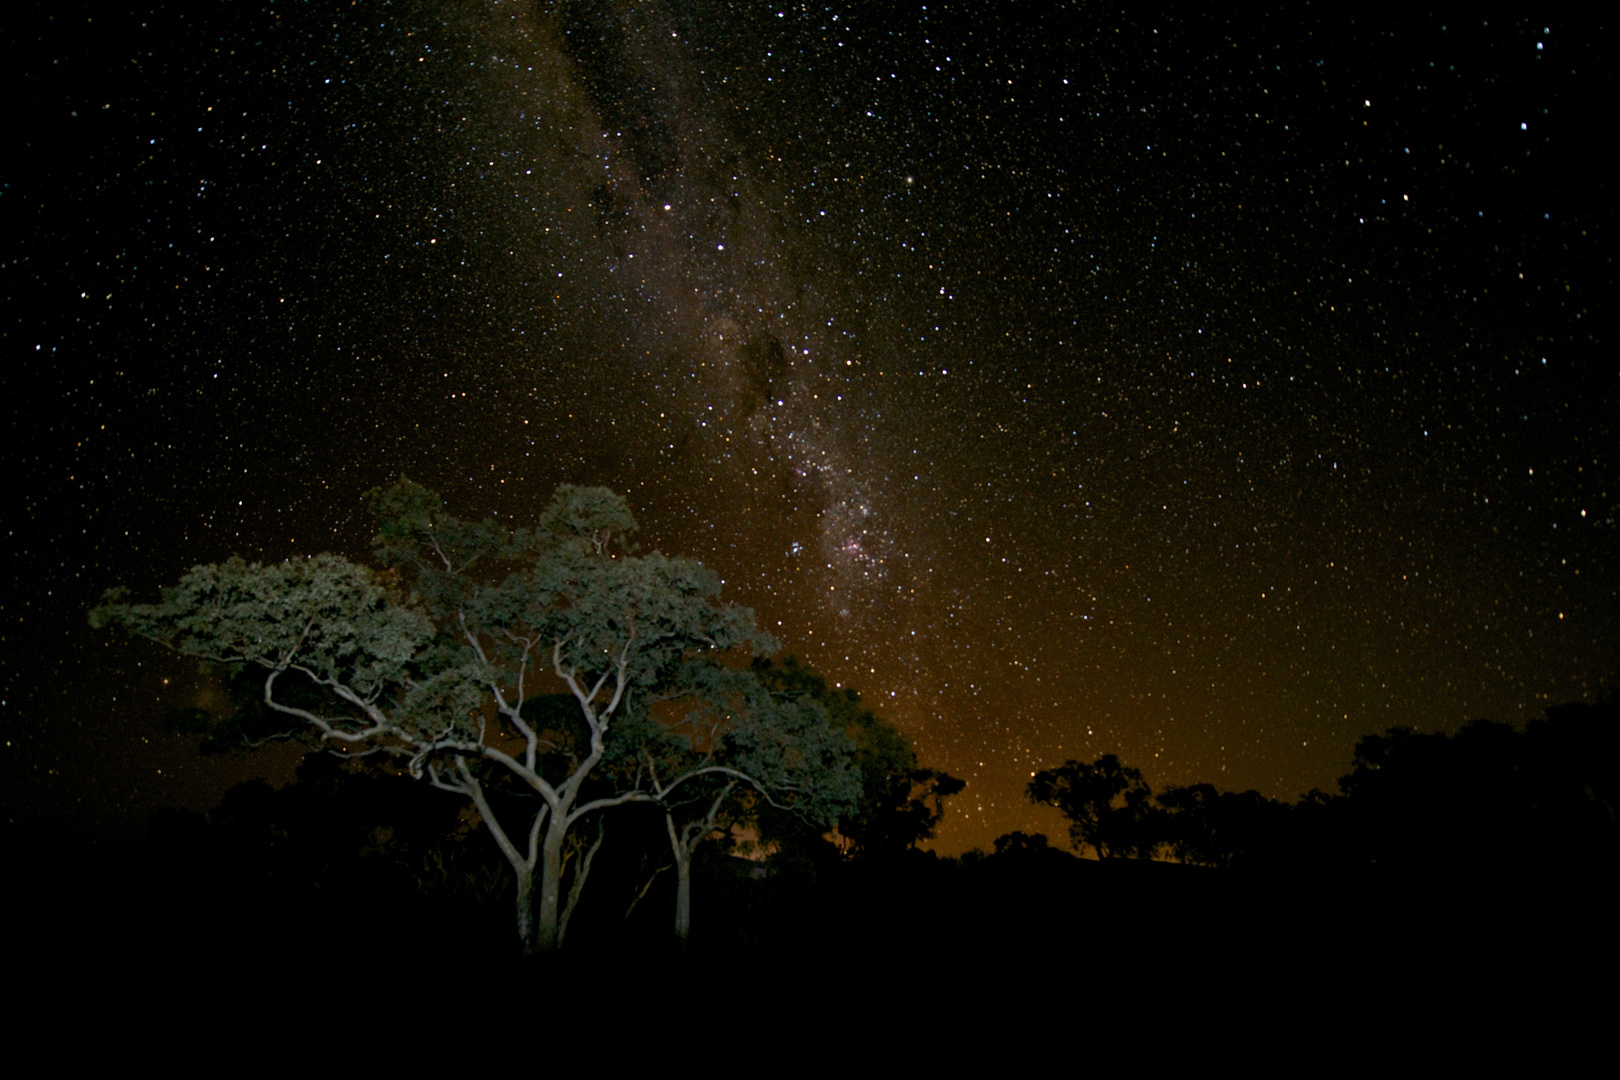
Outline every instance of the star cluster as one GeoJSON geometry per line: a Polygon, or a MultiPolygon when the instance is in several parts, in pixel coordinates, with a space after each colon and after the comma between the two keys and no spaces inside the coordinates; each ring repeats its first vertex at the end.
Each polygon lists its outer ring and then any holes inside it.
{"type": "Polygon", "coordinates": [[[1518,719],[1616,683],[1616,365],[1604,300],[1615,284],[1602,145],[1608,41],[1600,27],[1413,15],[1367,22],[1352,12],[1140,17],[1074,4],[573,4],[359,0],[353,4],[174,5],[122,15],[50,5],[25,20],[24,122],[2,197],[23,238],[5,267],[16,496],[5,711],[17,800],[100,823],[135,820],[163,801],[208,802],[244,766],[201,764],[155,733],[158,712],[216,692],[184,667],[83,627],[83,609],[108,584],[153,588],[200,560],[366,550],[362,492],[403,473],[441,491],[458,512],[526,522],[561,481],[628,491],[652,545],[705,558],[780,640],[912,734],[925,761],[968,779],[939,841],[953,851],[1014,828],[1053,828],[1021,795],[1033,769],[1116,751],[1158,783],[1202,780],[1291,798],[1344,772],[1356,737],[1396,724],[1450,729],[1475,716],[1518,719]]]}

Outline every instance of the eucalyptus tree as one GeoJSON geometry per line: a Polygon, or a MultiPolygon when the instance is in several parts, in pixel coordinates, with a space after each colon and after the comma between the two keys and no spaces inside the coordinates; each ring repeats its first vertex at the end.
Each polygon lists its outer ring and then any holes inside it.
{"type": "MultiPolygon", "coordinates": [[[[263,706],[288,720],[286,736],[352,754],[386,753],[401,760],[411,775],[470,800],[515,874],[517,930],[526,950],[556,948],[603,834],[599,819],[589,847],[575,827],[612,807],[633,802],[672,804],[689,785],[720,776],[790,796],[804,753],[736,757],[733,764],[701,752],[654,776],[647,766],[671,739],[657,708],[664,698],[690,699],[699,687],[728,685],[721,661],[730,650],[769,652],[775,643],[756,628],[752,611],[719,603],[719,578],[696,560],[636,554],[626,541],[637,527],[624,499],[604,489],[561,486],[533,529],[458,520],[429,490],[405,480],[370,494],[378,526],[375,569],[331,554],[269,566],[238,560],[193,568],[155,604],[131,603],[116,589],[91,614],[93,624],[112,623],[212,664],[261,672],[263,706]],[[578,709],[572,724],[540,722],[524,702],[553,688],[566,691],[578,709]],[[566,907],[562,885],[567,862],[575,864],[566,907]]],[[[808,731],[786,728],[756,707],[778,704],[756,693],[733,694],[725,704],[727,738],[805,740],[808,731]]]]}
{"type": "Polygon", "coordinates": [[[792,655],[778,661],[757,656],[750,666],[764,684],[776,692],[811,699],[826,710],[834,726],[846,732],[854,742],[862,787],[857,801],[836,822],[835,842],[845,859],[890,860],[932,837],[944,814],[944,800],[964,790],[965,782],[944,772],[920,766],[911,740],[891,723],[864,707],[856,689],[830,687],[825,677],[792,655]]]}
{"type": "Polygon", "coordinates": [[[676,877],[674,932],[679,941],[687,941],[692,925],[691,866],[696,848],[706,840],[726,837],[730,826],[754,823],[763,804],[790,812],[805,825],[828,830],[856,806],[863,793],[854,739],[830,720],[827,710],[810,696],[771,692],[753,671],[690,665],[665,698],[673,716],[650,737],[641,740],[637,766],[663,811],[676,877]]]}

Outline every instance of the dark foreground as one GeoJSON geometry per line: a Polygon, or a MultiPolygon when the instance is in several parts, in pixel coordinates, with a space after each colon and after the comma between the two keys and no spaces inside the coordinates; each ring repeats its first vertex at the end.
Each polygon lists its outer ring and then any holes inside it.
{"type": "Polygon", "coordinates": [[[382,970],[523,982],[551,971],[627,978],[650,994],[669,994],[696,971],[812,993],[823,987],[905,997],[915,1006],[974,987],[1000,997],[1107,997],[1131,985],[1192,1001],[1241,985],[1342,998],[1363,988],[1380,999],[1416,1001],[1444,987],[1546,995],[1594,977],[1607,986],[1616,956],[1614,881],[1593,868],[1498,865],[1440,873],[1310,872],[1243,874],[1164,863],[1084,861],[1058,851],[1016,852],[965,863],[916,852],[884,865],[772,866],[723,857],[709,858],[694,884],[694,938],[684,951],[668,940],[669,896],[655,886],[628,919],[609,878],[582,903],[562,956],[527,960],[518,955],[504,881],[430,889],[385,866],[326,867],[317,879],[146,845],[115,852],[14,848],[12,970],[89,976],[193,973],[208,983],[266,987],[382,970]]]}

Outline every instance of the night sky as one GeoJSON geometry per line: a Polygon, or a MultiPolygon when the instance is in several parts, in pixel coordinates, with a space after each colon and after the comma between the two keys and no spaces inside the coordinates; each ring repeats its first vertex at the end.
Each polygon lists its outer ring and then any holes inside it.
{"type": "Polygon", "coordinates": [[[85,610],[109,584],[151,591],[198,562],[368,550],[363,493],[404,473],[442,493],[454,512],[529,524],[561,481],[627,491],[649,546],[705,559],[781,641],[912,735],[924,762],[965,778],[937,845],[953,853],[1014,828],[1062,829],[1022,796],[1033,769],[1116,751],[1156,784],[1204,781],[1291,799],[1346,772],[1356,738],[1397,724],[1453,731],[1471,717],[1519,720],[1620,684],[1613,172],[1613,47],[1602,25],[1362,16],[1354,6],[1297,4],[1267,15],[1169,17],[1074,3],[500,3],[493,0],[210,3],[108,13],[107,5],[35,4],[4,19],[17,73],[4,168],[4,342],[10,431],[4,701],[8,818],[93,835],[138,831],[160,804],[208,806],[241,778],[288,775],[289,755],[207,760],[156,723],[167,707],[219,703],[218,688],[152,647],[86,626],[85,610]]]}

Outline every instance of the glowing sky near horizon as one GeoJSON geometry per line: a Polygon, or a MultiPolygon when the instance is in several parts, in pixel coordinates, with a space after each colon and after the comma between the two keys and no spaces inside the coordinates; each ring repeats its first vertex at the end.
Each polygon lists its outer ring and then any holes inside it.
{"type": "MultiPolygon", "coordinates": [[[[1158,784],[1202,780],[1292,798],[1345,772],[1356,737],[1397,724],[1451,728],[1474,716],[1517,719],[1616,682],[1615,365],[1602,298],[1613,291],[1612,214],[1597,180],[1596,48],[1577,27],[1285,15],[1157,21],[1076,5],[505,4],[468,2],[170,8],[108,23],[41,18],[28,102],[36,121],[10,205],[27,227],[7,342],[51,389],[49,409],[14,405],[13,426],[31,447],[17,618],[69,637],[51,661],[100,713],[126,716],[127,749],[90,764],[44,722],[54,683],[8,672],[21,761],[93,780],[103,809],[164,801],[140,740],[161,705],[185,702],[82,626],[83,602],[116,580],[150,589],[198,561],[366,548],[361,493],[402,473],[440,490],[455,511],[525,521],[562,481],[626,490],[653,545],[708,560],[780,640],[911,734],[924,761],[969,780],[942,829],[941,848],[956,851],[1014,828],[1054,828],[1021,795],[1033,769],[1115,751],[1158,784]]],[[[172,801],[210,788],[207,767],[168,751],[172,801]]]]}

